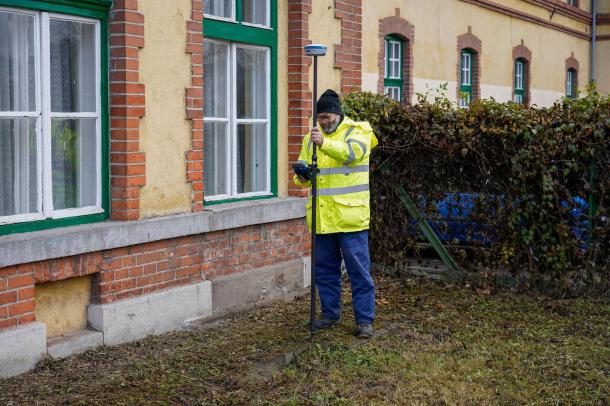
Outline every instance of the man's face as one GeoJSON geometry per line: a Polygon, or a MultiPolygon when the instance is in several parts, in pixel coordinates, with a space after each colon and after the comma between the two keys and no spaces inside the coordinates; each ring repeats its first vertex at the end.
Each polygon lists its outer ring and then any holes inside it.
{"type": "Polygon", "coordinates": [[[321,113],[317,115],[317,120],[324,133],[330,134],[334,132],[338,126],[340,121],[341,116],[337,114],[331,113],[321,113]]]}

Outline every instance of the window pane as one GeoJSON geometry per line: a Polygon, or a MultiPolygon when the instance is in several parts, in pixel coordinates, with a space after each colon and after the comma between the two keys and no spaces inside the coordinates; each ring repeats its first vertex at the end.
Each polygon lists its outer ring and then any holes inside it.
{"type": "Polygon", "coordinates": [[[95,24],[56,19],[50,19],[50,66],[51,88],[51,107],[53,112],[96,112],[96,63],[95,40],[95,24]]]}
{"type": "Polygon", "coordinates": [[[258,192],[268,190],[267,181],[267,124],[239,124],[238,129],[237,162],[237,185],[238,193],[258,192]]]}
{"type": "Polygon", "coordinates": [[[392,42],[393,53],[392,57],[396,59],[400,58],[400,43],[398,42],[392,42]]]}
{"type": "Polygon", "coordinates": [[[462,94],[459,99],[459,106],[462,107],[468,107],[469,103],[470,105],[471,98],[471,94],[467,92],[462,94]]]}
{"type": "Polygon", "coordinates": [[[28,213],[36,213],[38,204],[38,179],[36,123],[36,118],[1,118],[0,123],[0,216],[5,216],[28,213]]]}
{"type": "Polygon", "coordinates": [[[400,78],[400,62],[397,60],[392,62],[392,77],[395,78],[400,78]]]}
{"type": "Polygon", "coordinates": [[[470,85],[471,83],[471,55],[467,53],[463,53],[462,56],[462,85],[470,85]]]}
{"type": "Polygon", "coordinates": [[[51,127],[51,144],[53,205],[55,210],[96,205],[97,180],[96,161],[96,119],[53,119],[51,127]]]}
{"type": "Polygon", "coordinates": [[[237,50],[236,98],[238,118],[255,118],[262,119],[267,118],[267,94],[269,86],[269,79],[267,61],[267,50],[238,47],[237,50]]]}
{"type": "Polygon", "coordinates": [[[34,16],[4,11],[0,11],[0,111],[36,111],[36,105],[36,78],[34,30],[34,16]]]}
{"type": "Polygon", "coordinates": [[[204,106],[204,117],[228,118],[227,110],[228,74],[229,70],[227,65],[229,52],[229,45],[205,41],[204,46],[204,95],[205,99],[204,106]]]}
{"type": "Polygon", "coordinates": [[[385,86],[385,94],[390,98],[397,101],[400,101],[400,87],[391,86],[387,86],[386,88],[385,86]]]}
{"type": "Polygon", "coordinates": [[[269,24],[267,20],[268,5],[269,1],[267,0],[242,0],[242,12],[243,22],[262,25],[268,26],[269,24]]]}
{"type": "Polygon", "coordinates": [[[210,15],[226,18],[233,18],[233,4],[236,0],[204,0],[204,13],[210,15]]]}
{"type": "Polygon", "coordinates": [[[205,196],[224,195],[229,194],[228,183],[227,162],[229,161],[227,135],[227,123],[205,122],[204,127],[204,192],[205,196]]]}
{"type": "Polygon", "coordinates": [[[571,71],[568,70],[567,73],[566,89],[566,93],[569,95],[571,95],[571,87],[572,77],[571,71]]]}

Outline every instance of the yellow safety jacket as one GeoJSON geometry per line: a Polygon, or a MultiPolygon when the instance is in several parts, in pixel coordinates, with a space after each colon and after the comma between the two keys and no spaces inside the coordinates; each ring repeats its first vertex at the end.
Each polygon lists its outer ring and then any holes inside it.
{"type": "MultiPolygon", "coordinates": [[[[354,232],[368,229],[370,220],[369,165],[369,157],[372,149],[377,145],[378,141],[368,122],[357,122],[345,117],[337,129],[331,134],[324,134],[324,141],[322,146],[317,149],[318,165],[319,171],[317,181],[318,206],[316,210],[316,234],[324,234],[343,232],[354,232]]],[[[305,165],[312,164],[312,143],[309,132],[304,138],[298,162],[305,165]]],[[[311,231],[312,198],[310,190],[309,200],[306,206],[307,210],[307,223],[311,231]]],[[[311,181],[301,182],[295,174],[294,180],[297,185],[311,187],[311,181]]]]}

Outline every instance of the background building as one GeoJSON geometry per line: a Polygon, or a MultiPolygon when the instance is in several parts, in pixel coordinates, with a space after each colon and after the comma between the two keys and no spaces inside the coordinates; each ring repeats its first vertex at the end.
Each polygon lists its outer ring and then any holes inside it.
{"type": "Polygon", "coordinates": [[[257,302],[293,294],[308,286],[309,236],[304,221],[304,193],[291,183],[290,165],[297,160],[302,138],[311,125],[311,59],[303,55],[302,46],[314,42],[328,45],[330,54],[320,59],[320,89],[333,88],[343,93],[362,89],[385,94],[405,102],[413,102],[416,94],[446,83],[446,96],[464,106],[478,97],[546,106],[587,86],[594,62],[599,89],[610,92],[610,0],[599,0],[594,55],[591,2],[569,0],[298,0],[145,0],[0,0],[0,377],[25,372],[46,353],[59,357],[96,345],[115,344],[178,328],[193,319],[228,313],[257,302]]]}

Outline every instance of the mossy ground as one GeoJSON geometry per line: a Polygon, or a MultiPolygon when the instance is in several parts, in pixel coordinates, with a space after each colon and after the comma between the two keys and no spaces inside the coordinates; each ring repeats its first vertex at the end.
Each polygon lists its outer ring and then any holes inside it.
{"type": "Polygon", "coordinates": [[[447,287],[376,274],[378,317],[375,327],[383,333],[369,341],[359,342],[352,335],[353,323],[348,292],[344,295],[344,322],[332,330],[317,334],[313,342],[309,342],[307,326],[309,299],[277,303],[229,318],[213,329],[171,333],[116,347],[102,347],[59,361],[45,360],[30,372],[21,376],[0,381],[0,404],[28,405],[35,404],[232,404],[236,405],[257,404],[387,404],[581,404],[608,405],[610,397],[610,304],[588,300],[556,300],[537,295],[493,294],[462,287],[447,287]],[[261,361],[274,354],[304,348],[292,364],[269,375],[260,369],[261,361]]]}

